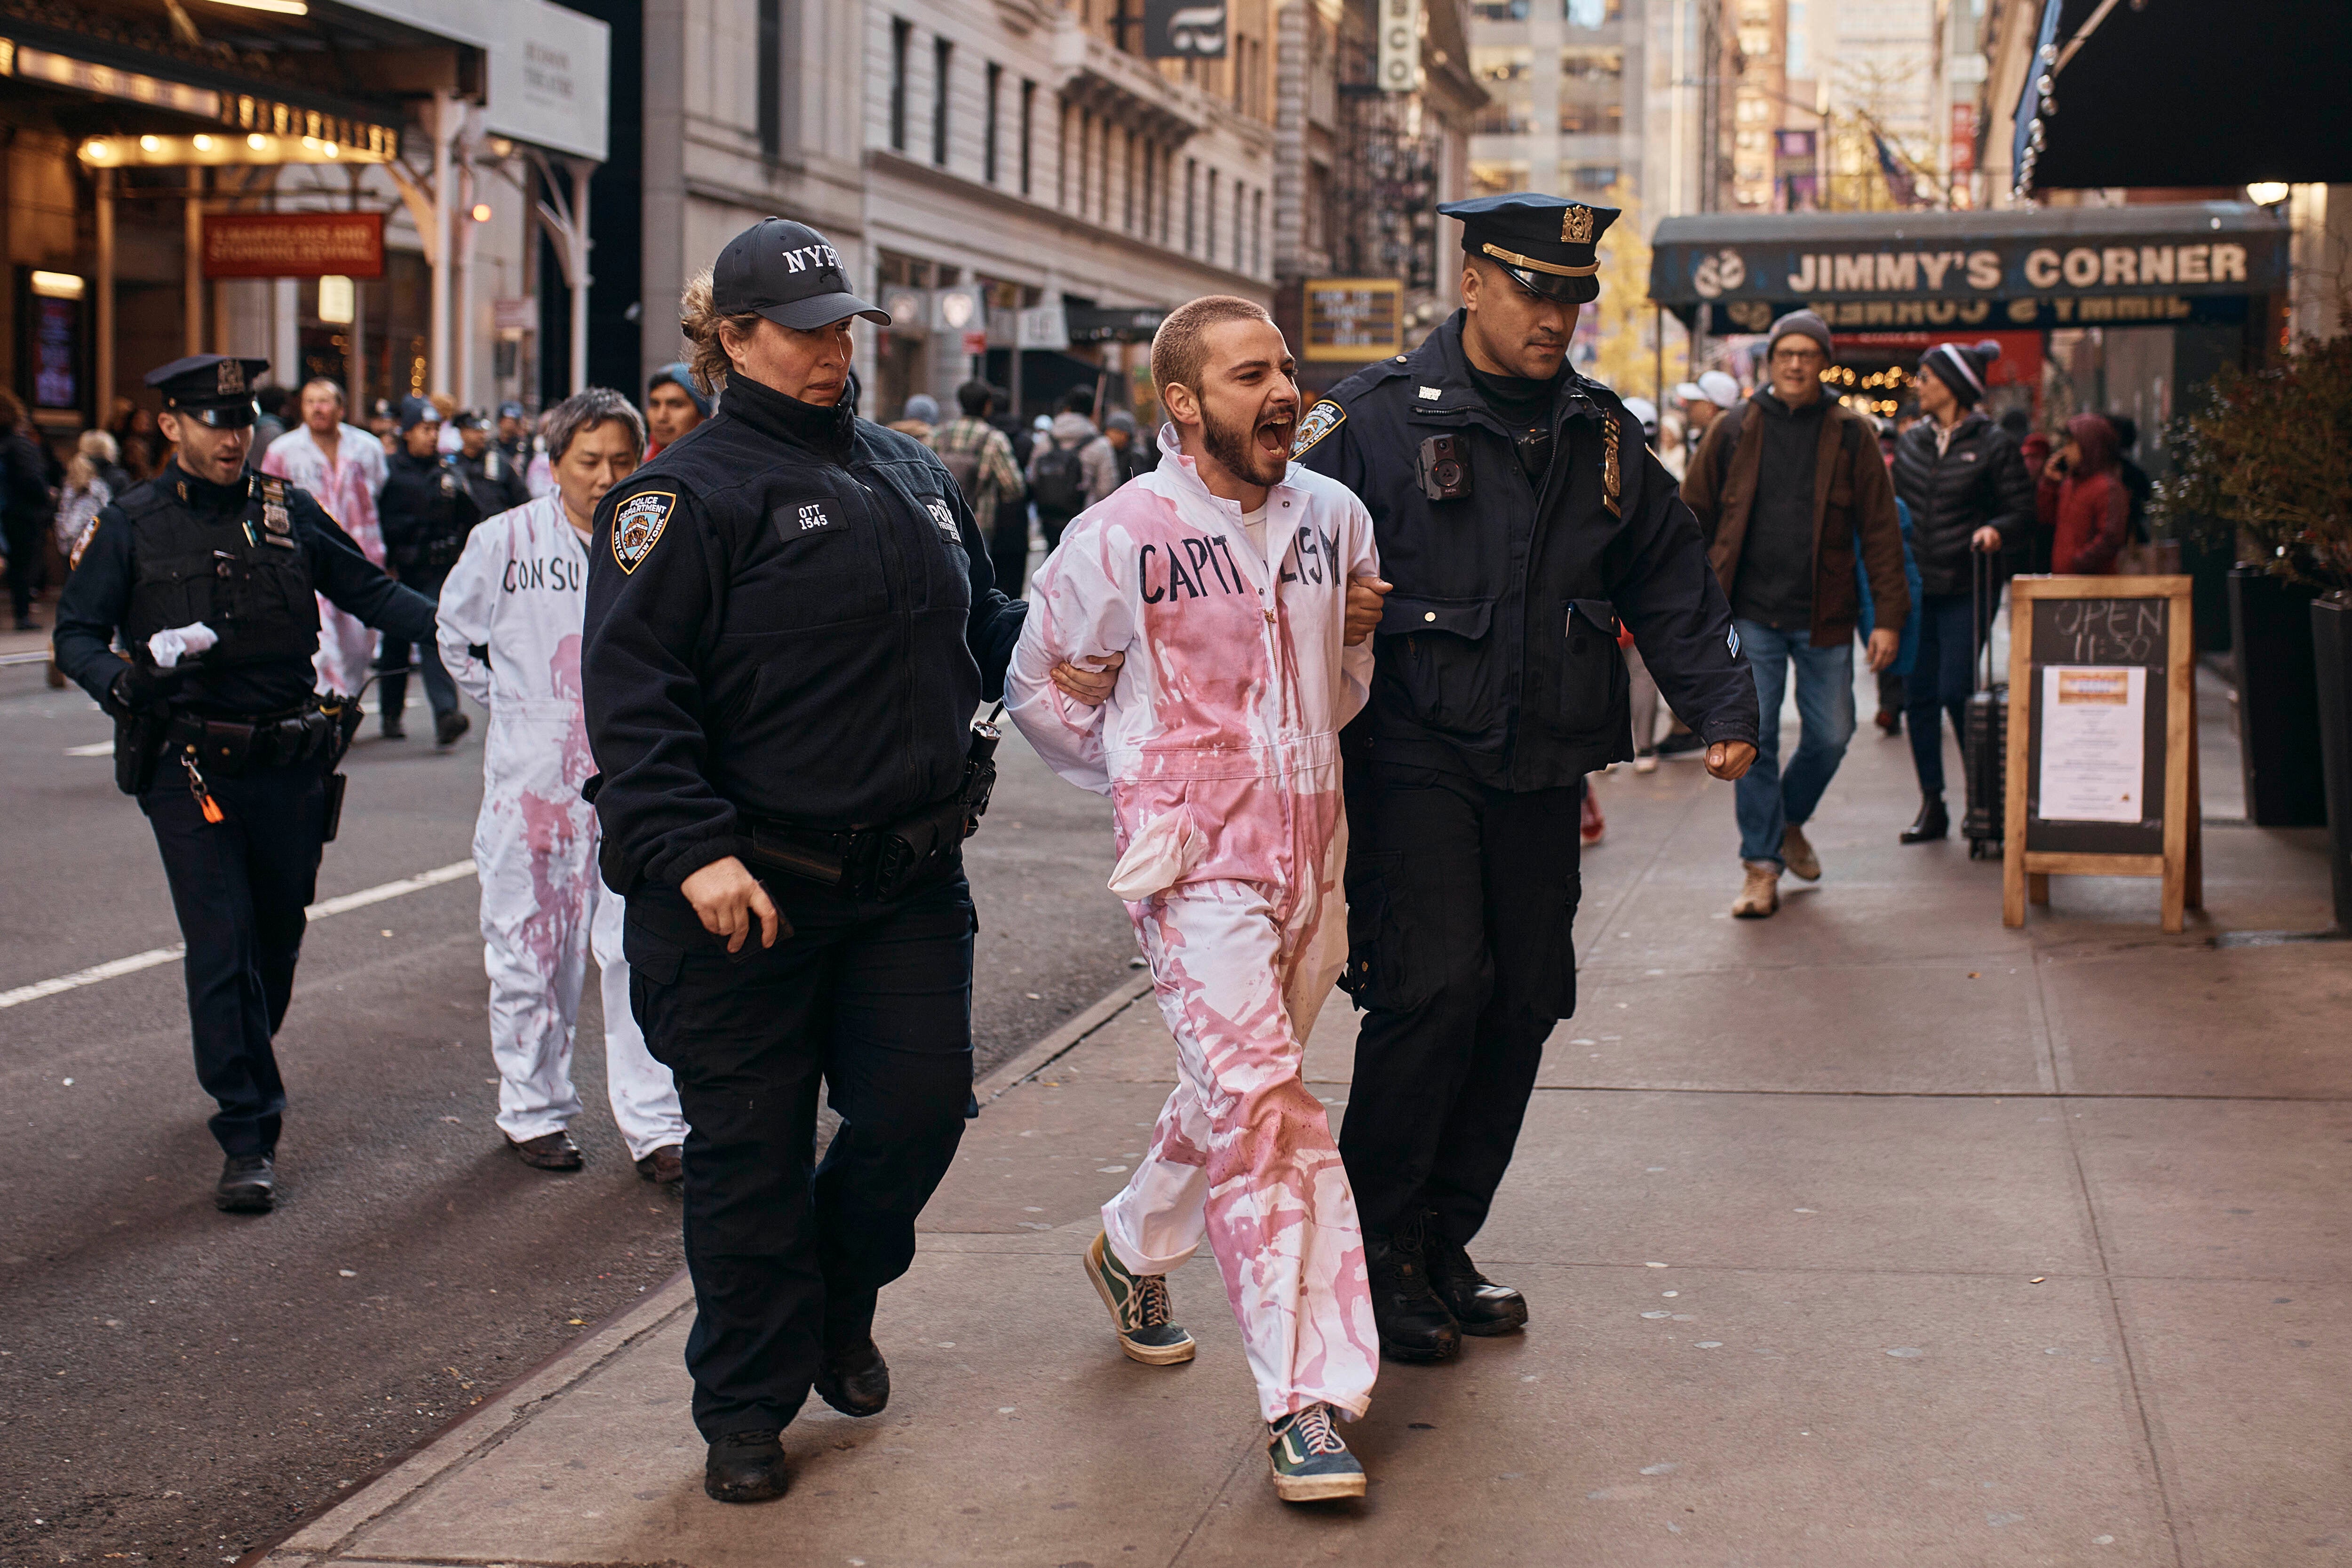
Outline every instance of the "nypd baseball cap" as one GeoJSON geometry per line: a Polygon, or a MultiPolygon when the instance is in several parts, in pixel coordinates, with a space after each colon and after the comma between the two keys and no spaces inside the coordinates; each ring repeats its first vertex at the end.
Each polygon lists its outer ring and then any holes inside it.
{"type": "Polygon", "coordinates": [[[891,316],[852,291],[841,256],[824,236],[805,225],[771,216],[740,233],[723,248],[713,268],[713,304],[723,316],[752,312],[795,331],[813,331],[856,315],[887,327],[891,316]]]}

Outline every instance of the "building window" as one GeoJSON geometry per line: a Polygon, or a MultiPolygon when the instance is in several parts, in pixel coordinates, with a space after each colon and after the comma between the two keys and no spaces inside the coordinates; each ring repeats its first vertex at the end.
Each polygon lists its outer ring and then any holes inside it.
{"type": "Polygon", "coordinates": [[[1096,222],[1108,228],[1110,209],[1109,199],[1112,165],[1110,149],[1113,126],[1112,121],[1103,121],[1097,145],[1097,164],[1096,179],[1096,222]]]}
{"type": "Polygon", "coordinates": [[[1471,70],[1490,99],[1473,124],[1475,134],[1528,134],[1535,124],[1532,83],[1532,47],[1526,46],[1473,47],[1471,51],[1471,70]]]}
{"type": "Polygon", "coordinates": [[[1263,275],[1265,268],[1264,245],[1265,192],[1261,189],[1253,194],[1251,227],[1252,238],[1252,265],[1250,269],[1254,275],[1263,275]]]}
{"type": "Polygon", "coordinates": [[[1123,138],[1122,155],[1122,229],[1133,234],[1137,222],[1137,201],[1139,187],[1138,161],[1138,142],[1130,132],[1123,138]]]}
{"type": "Polygon", "coordinates": [[[1530,0],[1475,0],[1473,13],[1475,20],[1490,22],[1512,22],[1528,20],[1530,13],[1530,0]]]}
{"type": "Polygon", "coordinates": [[[1204,209],[1204,245],[1202,257],[1204,260],[1213,262],[1217,245],[1216,219],[1217,215],[1219,171],[1212,167],[1207,173],[1204,209]]]}
{"type": "Polygon", "coordinates": [[[1615,87],[1622,82],[1623,68],[1623,50],[1612,48],[1568,48],[1561,51],[1560,70],[1563,79],[1615,87]]]}
{"type": "Polygon", "coordinates": [[[1620,172],[1616,166],[1580,166],[1573,171],[1572,183],[1579,194],[1590,196],[1603,195],[1617,184],[1620,172]]]}
{"type": "Polygon", "coordinates": [[[1000,106],[1003,68],[994,62],[986,66],[983,148],[983,179],[990,184],[996,184],[999,174],[999,137],[1000,106]]]}
{"type": "Polygon", "coordinates": [[[908,78],[911,25],[904,20],[892,19],[891,71],[888,108],[888,141],[891,151],[903,153],[907,149],[908,78]]]}
{"type": "Polygon", "coordinates": [[[1589,28],[1596,28],[1618,22],[1622,16],[1622,0],[1563,0],[1563,16],[1570,26],[1589,28]]]}
{"type": "Polygon", "coordinates": [[[943,168],[949,162],[950,81],[952,43],[944,38],[934,38],[934,71],[931,140],[931,161],[943,168]]]}
{"type": "Polygon", "coordinates": [[[1197,161],[1188,157],[1185,162],[1183,247],[1185,255],[1193,254],[1196,236],[1197,161]]]}
{"type": "Polygon", "coordinates": [[[1803,79],[1810,77],[1809,28],[1806,0],[1790,0],[1787,15],[1785,75],[1790,78],[1803,79]]]}
{"type": "Polygon", "coordinates": [[[1069,205],[1070,132],[1072,109],[1066,98],[1057,98],[1056,207],[1066,211],[1069,205]]]}
{"type": "Polygon", "coordinates": [[[1148,241],[1153,237],[1155,221],[1159,150],[1156,143],[1147,141],[1142,144],[1140,166],[1142,237],[1148,241]]]}
{"type": "Polygon", "coordinates": [[[782,146],[782,0],[759,0],[757,10],[757,127],[761,151],[770,158],[779,155],[782,146]]]}
{"type": "Polygon", "coordinates": [[[1622,105],[1615,102],[1602,104],[1570,102],[1559,104],[1559,129],[1562,134],[1597,134],[1616,135],[1622,131],[1622,105]]]}
{"type": "Polygon", "coordinates": [[[1035,81],[1025,79],[1021,83],[1019,118],[1019,191],[1024,197],[1031,196],[1033,166],[1032,153],[1034,119],[1036,87],[1035,81]]]}

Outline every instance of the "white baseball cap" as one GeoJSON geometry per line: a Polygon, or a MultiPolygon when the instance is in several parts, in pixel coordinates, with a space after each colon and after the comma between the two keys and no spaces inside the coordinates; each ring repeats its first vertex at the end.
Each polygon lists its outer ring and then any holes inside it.
{"type": "Polygon", "coordinates": [[[1697,381],[1700,395],[1719,407],[1728,407],[1739,402],[1741,395],[1738,382],[1727,373],[1717,370],[1704,373],[1697,381]]]}

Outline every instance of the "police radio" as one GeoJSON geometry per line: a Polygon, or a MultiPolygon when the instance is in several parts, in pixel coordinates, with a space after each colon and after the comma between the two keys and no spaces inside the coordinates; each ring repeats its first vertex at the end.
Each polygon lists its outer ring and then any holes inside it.
{"type": "Polygon", "coordinates": [[[1419,481],[1425,496],[1433,501],[1469,498],[1473,492],[1469,454],[1465,437],[1458,433],[1427,437],[1420,444],[1418,454],[1419,481]]]}

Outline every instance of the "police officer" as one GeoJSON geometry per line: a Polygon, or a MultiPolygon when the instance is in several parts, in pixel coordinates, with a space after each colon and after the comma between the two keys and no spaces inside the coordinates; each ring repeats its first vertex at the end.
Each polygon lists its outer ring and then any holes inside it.
{"type": "MultiPolygon", "coordinates": [[[[440,414],[427,399],[413,396],[404,399],[397,413],[398,444],[387,458],[388,475],[378,503],[380,525],[391,563],[401,581],[436,603],[443,582],[462,552],[467,533],[483,516],[455,458],[439,453],[440,414]]],[[[436,745],[446,749],[468,731],[469,718],[459,709],[457,689],[429,634],[415,648],[385,639],[379,654],[379,705],[382,732],[385,739],[404,739],[403,719],[408,670],[420,670],[435,721],[436,745]]]]}
{"type": "Polygon", "coordinates": [[[523,470],[513,464],[504,450],[492,440],[489,416],[478,410],[467,410],[457,416],[462,445],[452,459],[481,518],[487,519],[528,503],[531,500],[523,470]]]}
{"type": "Polygon", "coordinates": [[[526,410],[520,403],[509,401],[499,405],[498,409],[495,445],[516,471],[527,477],[533,456],[533,439],[526,410]]]}
{"type": "MultiPolygon", "coordinates": [[[[996,696],[1025,610],[996,591],[982,536],[947,471],[927,446],[859,417],[850,365],[852,319],[890,319],[851,290],[841,258],[820,232],[771,217],[739,235],[685,293],[682,321],[698,382],[726,393],[711,420],[614,487],[596,508],[582,671],[606,883],[625,895],[633,1004],[653,1056],[674,1071],[689,1129],[684,1148],[686,1247],[699,1313],[686,1350],[710,1497],[741,1502],[781,1495],[786,1482],[780,1436],[813,1386],[837,1411],[868,1416],[885,1407],[889,1373],[870,1333],[878,1289],[909,1267],[917,1215],[951,1162],[972,1081],[969,1012],[974,914],[959,853],[993,772],[971,721],[981,700],[996,696]],[[820,1076],[842,1121],[822,1169],[809,1170],[820,1076]]],[[[1085,694],[1108,696],[1108,671],[1085,694]]]]}
{"type": "Polygon", "coordinates": [[[209,1126],[226,1155],[215,1202],[226,1212],[268,1212],[276,1198],[274,1160],[286,1099],[271,1043],[286,1012],[323,842],[333,838],[343,782],[333,771],[357,716],[355,707],[312,695],[318,595],[389,637],[431,641],[436,606],[371,563],[304,489],[247,469],[257,410],[249,386],[268,363],[205,354],[176,360],[144,378],[164,399],[159,425],[176,454],[153,479],[131,489],[102,510],[82,541],[58,612],[56,662],[118,719],[117,781],[138,797],[157,838],[186,947],[185,977],[198,1080],[220,1105],[209,1126]],[[112,651],[118,630],[128,656],[112,651]]]}
{"type": "Polygon", "coordinates": [[[1580,892],[1578,810],[1584,774],[1633,755],[1626,667],[1615,642],[1622,619],[1669,700],[1708,738],[1710,773],[1735,778],[1752,760],[1759,711],[1725,599],[1677,490],[1617,395],[1565,365],[1580,304],[1598,296],[1596,245],[1617,211],[1524,192],[1440,205],[1464,224],[1463,307],[1411,353],[1359,372],[1308,411],[1296,440],[1297,458],[1354,489],[1373,514],[1387,596],[1369,708],[1347,731],[1350,958],[1343,984],[1364,1010],[1340,1146],[1359,1201],[1381,1350],[1394,1360],[1441,1361],[1457,1352],[1460,1333],[1507,1334],[1528,1320],[1520,1293],[1485,1279],[1466,1254],[1512,1155],[1548,1034],[1574,1005],[1572,921],[1580,892]]]}

